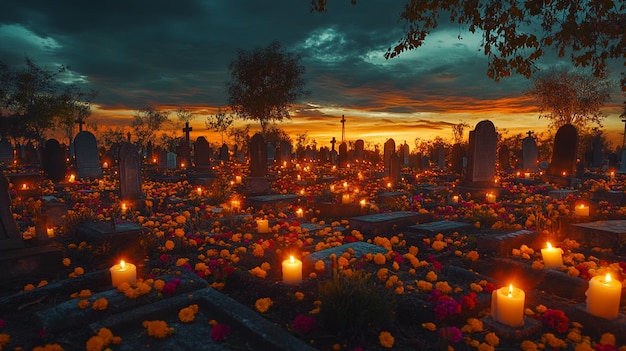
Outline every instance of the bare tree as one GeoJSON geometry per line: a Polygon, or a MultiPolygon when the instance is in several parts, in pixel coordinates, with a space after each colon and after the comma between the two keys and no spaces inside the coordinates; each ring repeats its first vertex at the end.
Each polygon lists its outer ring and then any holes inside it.
{"type": "Polygon", "coordinates": [[[207,129],[212,130],[220,134],[222,144],[224,144],[224,135],[227,131],[229,127],[233,124],[234,120],[234,116],[230,113],[228,114],[219,107],[216,114],[207,116],[207,119],[205,123],[207,129]]]}

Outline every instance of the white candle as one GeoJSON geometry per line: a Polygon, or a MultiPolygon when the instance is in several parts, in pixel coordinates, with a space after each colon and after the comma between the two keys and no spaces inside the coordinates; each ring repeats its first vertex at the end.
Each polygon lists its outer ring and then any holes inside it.
{"type": "Polygon", "coordinates": [[[296,211],[297,218],[303,218],[303,210],[302,208],[298,208],[296,211]]]}
{"type": "Polygon", "coordinates": [[[528,172],[524,173],[525,180],[526,179],[530,179],[531,177],[531,173],[528,172]]]}
{"type": "Polygon", "coordinates": [[[298,174],[297,177],[297,181],[301,181],[301,175],[298,174]]]}
{"type": "Polygon", "coordinates": [[[47,228],[47,234],[49,238],[53,238],[54,236],[54,228],[47,228]]]}
{"type": "Polygon", "coordinates": [[[454,195],[453,197],[452,195],[451,202],[454,204],[458,204],[459,202],[459,197],[458,195],[454,195]]]}
{"type": "Polygon", "coordinates": [[[240,208],[240,202],[237,200],[232,200],[231,202],[231,206],[233,210],[239,210],[240,208]]]}
{"type": "Polygon", "coordinates": [[[589,207],[584,204],[580,204],[575,207],[575,214],[576,216],[587,217],[589,216],[589,207]]]}
{"type": "Polygon", "coordinates": [[[361,208],[362,208],[366,207],[367,203],[365,199],[362,199],[360,202],[360,204],[361,208]]]}
{"type": "Polygon", "coordinates": [[[103,164],[103,168],[106,169],[108,168],[108,162],[105,161],[103,164]]]}
{"type": "Polygon", "coordinates": [[[616,172],[612,171],[610,173],[610,178],[611,180],[615,180],[615,173],[616,172]]]}
{"type": "Polygon", "coordinates": [[[201,196],[202,194],[202,189],[201,187],[197,187],[197,188],[196,190],[198,195],[201,196]]]}
{"type": "Polygon", "coordinates": [[[542,256],[544,263],[544,269],[559,269],[563,265],[562,256],[562,249],[558,248],[553,248],[549,241],[547,244],[547,248],[541,249],[542,256]]]}
{"type": "Polygon", "coordinates": [[[486,195],[486,199],[488,203],[495,204],[496,202],[496,195],[491,193],[487,193],[486,195]]]}
{"type": "Polygon", "coordinates": [[[590,279],[589,283],[589,287],[585,294],[587,296],[586,303],[587,312],[598,317],[609,319],[614,319],[618,317],[621,297],[622,283],[616,280],[612,280],[610,274],[608,274],[604,277],[600,276],[596,276],[590,279]]]}
{"type": "Polygon", "coordinates": [[[242,182],[242,177],[238,175],[238,176],[235,177],[235,183],[237,184],[241,184],[242,182]]]}
{"type": "Polygon", "coordinates": [[[76,175],[72,174],[69,176],[69,182],[74,182],[75,180],[75,176],[76,175]]]}
{"type": "Polygon", "coordinates": [[[302,263],[300,260],[296,259],[291,255],[289,260],[284,260],[282,264],[283,284],[295,285],[300,284],[302,280],[302,263]]]}
{"type": "Polygon", "coordinates": [[[508,287],[503,287],[493,292],[492,295],[491,314],[495,321],[513,327],[519,327],[524,325],[524,312],[525,294],[523,290],[514,287],[511,285],[508,287]]]}
{"type": "Polygon", "coordinates": [[[128,208],[127,207],[126,203],[122,203],[121,206],[121,212],[122,214],[126,214],[128,208]]]}
{"type": "Polygon", "coordinates": [[[351,203],[351,201],[350,194],[343,194],[342,197],[342,204],[347,204],[351,203]]]}
{"type": "Polygon", "coordinates": [[[132,285],[136,282],[136,267],[134,264],[126,263],[122,260],[120,263],[115,265],[110,268],[111,277],[113,286],[116,287],[125,282],[132,285]]]}
{"type": "Polygon", "coordinates": [[[268,233],[269,231],[269,224],[267,219],[260,219],[258,220],[257,221],[258,233],[268,233]]]}

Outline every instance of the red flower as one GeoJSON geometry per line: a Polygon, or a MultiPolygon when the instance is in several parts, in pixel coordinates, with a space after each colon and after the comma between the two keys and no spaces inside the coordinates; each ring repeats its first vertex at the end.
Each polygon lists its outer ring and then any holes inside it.
{"type": "Polygon", "coordinates": [[[312,331],[317,330],[317,320],[313,317],[302,314],[299,314],[294,320],[292,324],[293,329],[302,334],[306,334],[312,331]]]}
{"type": "Polygon", "coordinates": [[[211,330],[211,339],[214,341],[221,341],[225,340],[228,336],[230,334],[231,330],[230,326],[223,324],[218,324],[214,326],[213,326],[211,330]]]}
{"type": "Polygon", "coordinates": [[[569,319],[562,310],[551,309],[547,309],[544,313],[542,317],[543,322],[553,329],[560,333],[563,333],[567,331],[569,327],[569,319]]]}

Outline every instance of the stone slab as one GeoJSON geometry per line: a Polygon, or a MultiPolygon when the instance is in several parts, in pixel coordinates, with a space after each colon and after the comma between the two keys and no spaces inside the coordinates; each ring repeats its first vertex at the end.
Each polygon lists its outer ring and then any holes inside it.
{"type": "Polygon", "coordinates": [[[354,242],[314,252],[306,256],[303,261],[303,270],[306,272],[310,272],[314,271],[314,266],[317,261],[320,260],[324,261],[326,265],[326,270],[330,270],[331,261],[329,257],[333,254],[339,256],[351,249],[354,250],[354,257],[360,257],[366,254],[374,254],[379,253],[386,254],[388,250],[380,246],[364,242],[354,242]]]}
{"type": "Polygon", "coordinates": [[[611,320],[599,317],[589,314],[586,310],[586,303],[580,303],[582,304],[577,304],[568,309],[566,312],[570,320],[575,320],[583,325],[583,333],[586,335],[590,334],[599,336],[605,333],[611,333],[617,337],[618,344],[623,344],[626,337],[626,315],[619,313],[617,318],[611,320]]]}
{"type": "Polygon", "coordinates": [[[84,223],[78,226],[76,233],[77,237],[96,247],[106,250],[106,257],[109,261],[94,262],[99,269],[110,265],[111,260],[116,261],[126,258],[132,261],[138,261],[143,259],[146,255],[145,249],[141,244],[144,235],[150,231],[148,228],[143,227],[139,224],[127,221],[115,222],[115,228],[110,221],[104,222],[94,222],[84,223]]]}
{"type": "Polygon", "coordinates": [[[516,328],[511,327],[495,321],[492,317],[487,317],[482,319],[483,324],[490,330],[493,330],[499,336],[507,340],[518,341],[528,338],[538,333],[542,330],[542,322],[533,318],[524,317],[524,325],[520,327],[516,328]]]}
{"type": "Polygon", "coordinates": [[[28,247],[3,251],[0,256],[0,281],[8,281],[16,279],[23,279],[29,277],[47,276],[55,273],[63,268],[62,263],[64,252],[61,247],[53,245],[45,245],[47,246],[28,247]]]}
{"type": "Polygon", "coordinates": [[[626,220],[610,220],[608,221],[599,221],[584,223],[579,223],[571,224],[568,237],[577,241],[581,244],[593,247],[596,246],[604,248],[609,248],[618,249],[626,245],[626,220]]]}
{"type": "Polygon", "coordinates": [[[410,211],[397,211],[393,212],[383,213],[354,217],[349,220],[350,227],[359,231],[364,234],[373,235],[388,234],[392,234],[418,222],[426,222],[429,215],[426,215],[410,211]]]}
{"type": "Polygon", "coordinates": [[[315,204],[316,215],[322,218],[331,219],[346,219],[362,215],[365,210],[358,204],[345,204],[325,202],[315,204]]]}
{"type": "Polygon", "coordinates": [[[572,195],[576,195],[578,191],[573,190],[562,189],[558,190],[552,190],[548,192],[548,196],[552,198],[562,200],[566,198],[567,196],[572,195]]]}
{"type": "Polygon", "coordinates": [[[442,233],[443,234],[447,234],[452,233],[459,230],[471,228],[472,226],[471,224],[462,222],[443,220],[445,221],[438,221],[423,223],[415,225],[409,226],[407,229],[407,231],[413,232],[421,234],[426,234],[430,235],[442,233]]]}
{"type": "Polygon", "coordinates": [[[246,200],[247,205],[255,207],[260,207],[281,206],[293,204],[298,203],[301,199],[300,195],[292,194],[272,194],[270,195],[263,195],[248,197],[246,200]]]}
{"type": "Polygon", "coordinates": [[[135,350],[144,349],[148,343],[151,349],[159,350],[202,351],[246,349],[289,351],[311,351],[315,349],[304,342],[245,306],[225,295],[211,288],[205,288],[123,312],[89,325],[95,334],[102,327],[108,328],[117,336],[121,336],[123,341],[120,345],[115,346],[115,350],[135,350]],[[156,339],[148,336],[141,325],[144,320],[153,320],[155,319],[165,320],[169,327],[174,327],[175,333],[163,339],[156,339]],[[211,341],[208,321],[212,319],[231,327],[231,333],[224,343],[211,341]],[[177,316],[179,310],[192,304],[198,304],[199,310],[194,321],[189,323],[181,323],[177,316]]]}
{"type": "Polygon", "coordinates": [[[538,236],[537,232],[526,230],[519,230],[517,231],[500,233],[500,232],[489,233],[478,237],[477,244],[477,249],[480,254],[488,254],[498,257],[506,257],[511,255],[513,249],[519,247],[524,244],[530,247],[534,247],[538,236]]]}

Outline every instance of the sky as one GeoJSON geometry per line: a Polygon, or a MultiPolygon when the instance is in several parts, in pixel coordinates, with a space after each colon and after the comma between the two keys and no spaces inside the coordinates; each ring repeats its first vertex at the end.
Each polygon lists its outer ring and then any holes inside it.
{"type": "MultiPolygon", "coordinates": [[[[344,115],[346,140],[364,139],[367,145],[383,144],[388,138],[414,146],[416,138],[428,140],[438,136],[452,142],[452,126],[462,122],[473,128],[481,120],[490,119],[498,130],[512,134],[546,130],[547,121],[541,118],[533,100],[523,93],[531,87],[532,81],[514,75],[497,83],[487,77],[487,60],[480,48],[481,35],[473,35],[458,25],[445,23],[429,35],[424,46],[387,61],[382,55],[402,36],[403,24],[399,19],[403,3],[384,1],[361,1],[354,7],[349,0],[330,1],[328,13],[310,13],[310,0],[192,0],[178,1],[164,0],[142,1],[112,0],[99,2],[34,0],[3,0],[0,6],[0,61],[17,68],[27,56],[40,66],[53,69],[62,64],[70,68],[66,79],[84,89],[98,91],[87,128],[109,126],[129,128],[134,114],[144,107],[172,110],[181,107],[194,111],[192,138],[205,135],[211,142],[221,142],[219,135],[205,128],[205,119],[227,105],[227,82],[231,81],[228,66],[240,50],[251,51],[277,41],[288,51],[301,57],[305,71],[306,89],[312,93],[293,106],[291,119],[278,124],[292,136],[304,133],[319,146],[330,146],[331,138],[342,139],[341,119],[344,115]]],[[[617,85],[605,110],[605,129],[614,146],[621,145],[624,127],[619,117],[623,109],[623,98],[617,85]]],[[[557,66],[569,67],[569,61],[550,54],[538,64],[541,69],[557,66]]],[[[616,80],[622,62],[610,62],[616,80]]],[[[260,129],[256,121],[237,121],[236,126],[249,122],[253,131],[260,129]]],[[[169,125],[164,132],[182,135],[181,129],[169,125]]]]}

